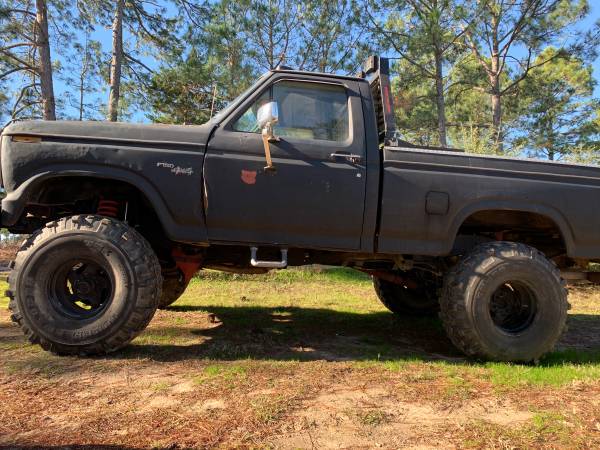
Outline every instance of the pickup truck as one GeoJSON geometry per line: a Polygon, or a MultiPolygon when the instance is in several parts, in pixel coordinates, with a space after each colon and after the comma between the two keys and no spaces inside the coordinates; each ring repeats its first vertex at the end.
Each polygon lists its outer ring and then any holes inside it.
{"type": "Polygon", "coordinates": [[[146,327],[158,307],[166,307],[179,297],[196,271],[204,268],[241,273],[261,273],[274,269],[313,264],[347,266],[371,274],[378,297],[394,314],[439,314],[450,339],[465,354],[478,359],[533,362],[552,349],[565,327],[568,305],[564,278],[591,278],[587,265],[600,259],[600,167],[469,154],[454,150],[415,146],[399,139],[393,124],[394,115],[387,59],[371,56],[359,77],[298,71],[283,67],[268,72],[205,125],[193,126],[64,121],[17,122],[5,128],[1,136],[1,183],[6,193],[1,205],[1,225],[14,233],[30,234],[11,265],[8,294],[13,319],[31,341],[56,354],[98,354],[121,349],[146,327]]]}

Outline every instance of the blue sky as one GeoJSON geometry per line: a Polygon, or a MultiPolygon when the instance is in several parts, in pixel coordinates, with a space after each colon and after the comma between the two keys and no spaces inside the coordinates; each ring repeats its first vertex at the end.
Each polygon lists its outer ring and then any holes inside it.
{"type": "MultiPolygon", "coordinates": [[[[588,30],[593,26],[596,21],[600,20],[600,0],[589,0],[591,8],[591,13],[579,24],[579,29],[584,30],[588,30]]],[[[595,92],[595,96],[600,96],[600,56],[593,62],[594,76],[597,81],[595,92]]]]}

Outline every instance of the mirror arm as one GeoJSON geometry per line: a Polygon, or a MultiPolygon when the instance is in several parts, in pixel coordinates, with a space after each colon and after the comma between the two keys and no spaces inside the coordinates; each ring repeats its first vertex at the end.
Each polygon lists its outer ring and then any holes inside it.
{"type": "Polygon", "coordinates": [[[270,149],[270,142],[279,141],[279,138],[276,138],[273,134],[272,127],[269,123],[262,131],[262,137],[264,148],[266,161],[267,165],[264,168],[265,171],[275,172],[276,170],[272,162],[271,154],[270,149]]]}

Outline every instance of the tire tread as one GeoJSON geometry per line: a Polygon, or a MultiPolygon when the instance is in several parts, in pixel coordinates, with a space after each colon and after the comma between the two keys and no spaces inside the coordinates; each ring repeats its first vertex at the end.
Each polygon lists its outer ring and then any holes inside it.
{"type": "Polygon", "coordinates": [[[78,215],[46,223],[44,227],[34,233],[24,241],[17,254],[8,278],[9,289],[7,291],[12,320],[17,323],[28,340],[33,344],[39,344],[43,349],[59,355],[94,355],[112,352],[125,346],[146,328],[154,315],[161,295],[162,279],[160,265],[152,248],[144,237],[124,223],[117,220],[95,215],[78,215]],[[121,245],[127,255],[140,282],[135,306],[127,321],[117,332],[97,342],[83,345],[68,345],[51,342],[32,329],[19,309],[17,298],[19,274],[31,251],[46,240],[60,233],[68,233],[73,231],[81,231],[99,234],[116,244],[121,245]]]}
{"type": "MultiPolygon", "coordinates": [[[[563,334],[566,329],[566,312],[569,306],[567,299],[568,294],[565,281],[561,276],[560,271],[554,262],[550,260],[539,250],[521,243],[499,241],[480,245],[467,255],[446,274],[440,301],[440,317],[447,335],[455,346],[468,356],[486,359],[498,359],[485,346],[470,323],[464,300],[464,287],[468,286],[470,278],[477,272],[488,257],[500,255],[504,257],[511,256],[527,257],[536,263],[545,266],[554,279],[561,287],[560,306],[563,310],[565,319],[559,326],[561,330],[559,335],[563,334]]],[[[531,361],[537,361],[543,355],[553,349],[555,342],[548,341],[544,347],[539,350],[538,354],[532,356],[531,361]]]]}

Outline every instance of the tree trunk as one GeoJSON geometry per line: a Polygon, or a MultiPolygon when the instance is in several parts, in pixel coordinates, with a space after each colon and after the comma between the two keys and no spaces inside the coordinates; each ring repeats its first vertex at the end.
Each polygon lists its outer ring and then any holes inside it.
{"type": "MultiPolygon", "coordinates": [[[[497,141],[498,152],[502,153],[503,149],[502,113],[500,87],[500,74],[496,72],[490,76],[491,94],[492,120],[492,125],[495,137],[497,141]]],[[[492,57],[492,67],[494,67],[494,60],[492,57]]]]}
{"type": "Polygon", "coordinates": [[[108,117],[111,122],[116,122],[118,118],[118,110],[120,95],[121,74],[123,58],[123,12],[124,0],[117,0],[112,29],[112,56],[110,74],[110,87],[108,111],[108,117]]]}
{"type": "Polygon", "coordinates": [[[83,121],[84,101],[84,81],[83,76],[81,76],[79,90],[80,90],[79,95],[79,121],[83,121]]]}
{"type": "Polygon", "coordinates": [[[89,49],[88,36],[86,35],[83,59],[82,66],[80,73],[79,96],[79,120],[81,121],[83,120],[84,110],[85,83],[88,69],[89,59],[89,49]]]}
{"type": "Polygon", "coordinates": [[[36,0],[35,40],[35,44],[39,53],[39,64],[38,71],[40,79],[40,83],[42,99],[43,115],[43,120],[56,120],[55,105],[55,100],[53,87],[52,68],[48,29],[47,6],[45,0],[36,0]]]}
{"type": "Polygon", "coordinates": [[[500,65],[499,40],[498,36],[499,32],[499,26],[500,18],[493,14],[492,19],[492,33],[491,70],[488,74],[490,82],[491,92],[492,122],[493,129],[497,143],[497,152],[502,154],[503,150],[502,112],[501,103],[500,78],[501,74],[500,65]]]}
{"type": "Polygon", "coordinates": [[[445,104],[445,99],[443,81],[443,75],[442,56],[437,51],[435,55],[436,74],[435,82],[436,88],[436,98],[438,122],[439,141],[441,147],[447,147],[447,132],[446,127],[445,104]]]}

